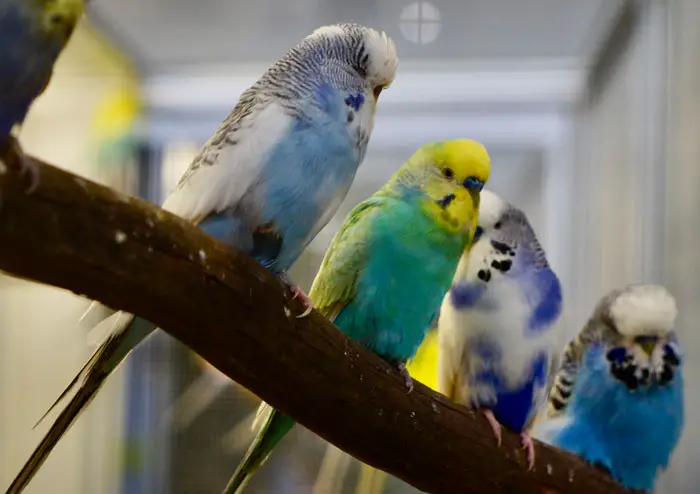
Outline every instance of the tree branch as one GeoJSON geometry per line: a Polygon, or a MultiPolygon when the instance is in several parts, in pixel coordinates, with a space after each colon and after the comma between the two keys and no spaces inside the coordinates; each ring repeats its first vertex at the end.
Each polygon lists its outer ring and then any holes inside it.
{"type": "Polygon", "coordinates": [[[422,490],[436,494],[472,493],[476,494],[517,493],[620,494],[626,492],[602,472],[571,456],[538,443],[536,470],[527,473],[525,457],[516,435],[506,432],[500,449],[484,419],[418,383],[413,393],[407,395],[402,376],[380,358],[346,337],[315,310],[308,318],[296,319],[303,309],[277,279],[244,254],[229,249],[190,224],[145,201],[130,197],[38,161],[40,185],[31,195],[24,194],[28,181],[12,170],[0,176],[0,269],[13,275],[60,287],[150,319],[205,358],[222,372],[325,439],[367,464],[385,471],[422,490]]]}

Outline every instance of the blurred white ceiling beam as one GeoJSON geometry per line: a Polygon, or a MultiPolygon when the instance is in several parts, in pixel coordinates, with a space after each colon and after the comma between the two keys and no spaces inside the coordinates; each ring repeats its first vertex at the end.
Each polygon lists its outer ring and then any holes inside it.
{"type": "MultiPolygon", "coordinates": [[[[411,106],[489,104],[521,104],[525,103],[569,106],[575,102],[581,93],[585,72],[584,67],[574,67],[565,61],[519,60],[509,61],[469,63],[432,62],[428,64],[402,60],[395,83],[381,97],[382,111],[392,108],[406,108],[411,106]]],[[[262,66],[220,65],[201,65],[187,68],[181,68],[176,72],[153,75],[143,82],[145,102],[151,111],[182,112],[227,112],[234,105],[241,93],[261,75],[266,67],[262,66]]]]}

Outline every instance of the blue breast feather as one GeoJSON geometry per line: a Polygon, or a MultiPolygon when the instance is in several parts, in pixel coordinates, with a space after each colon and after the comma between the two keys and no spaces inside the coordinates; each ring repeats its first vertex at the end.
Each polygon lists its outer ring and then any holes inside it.
{"type": "Polygon", "coordinates": [[[360,274],[354,299],[340,313],[334,322],[346,334],[389,361],[404,362],[414,356],[432,322],[452,279],[463,246],[459,237],[436,233],[435,224],[428,220],[415,206],[394,200],[382,199],[392,201],[390,214],[377,215],[372,224],[368,226],[368,258],[360,274]]]}
{"type": "Polygon", "coordinates": [[[611,376],[602,345],[595,345],[587,351],[577,375],[574,392],[567,410],[567,417],[573,419],[564,428],[554,435],[551,441],[554,445],[583,457],[591,463],[602,465],[610,471],[612,476],[629,488],[649,491],[653,490],[658,468],[665,469],[681,436],[684,424],[684,405],[682,368],[676,368],[674,380],[668,385],[661,387],[657,385],[631,392],[621,383],[611,376]]]}
{"type": "MultiPolygon", "coordinates": [[[[474,395],[479,397],[479,402],[473,402],[472,406],[490,408],[500,423],[512,430],[520,432],[530,421],[536,412],[537,400],[544,390],[551,356],[545,354],[533,355],[531,366],[526,371],[528,375],[521,386],[515,389],[509,388],[501,373],[501,352],[497,342],[475,341],[469,351],[486,365],[478,374],[469,377],[474,395]],[[480,390],[495,390],[495,399],[485,402],[480,390]]],[[[548,268],[535,270],[522,265],[504,278],[509,283],[516,283],[532,311],[532,315],[529,321],[523,321],[522,337],[531,337],[551,328],[561,313],[562,297],[560,283],[554,272],[548,268]]],[[[458,310],[476,310],[482,312],[492,312],[493,317],[499,317],[497,311],[504,310],[495,296],[484,296],[490,284],[481,282],[459,282],[450,287],[451,304],[458,310]]]]}
{"type": "Polygon", "coordinates": [[[532,316],[528,325],[528,332],[532,333],[546,330],[550,328],[552,324],[556,322],[561,312],[562,304],[562,293],[560,283],[555,273],[548,268],[538,270],[532,278],[532,289],[524,290],[528,297],[531,298],[530,303],[534,308],[532,316]]]}
{"type": "MultiPolygon", "coordinates": [[[[528,305],[532,308],[532,315],[527,325],[526,333],[535,333],[549,329],[558,318],[561,312],[562,304],[562,293],[560,283],[555,273],[549,268],[535,270],[530,270],[513,278],[507,276],[522,287],[522,293],[526,297],[528,305]]],[[[460,310],[476,309],[481,310],[495,310],[499,308],[493,299],[488,297],[483,297],[488,287],[488,283],[459,281],[450,288],[451,303],[455,309],[460,310]]]]}
{"type": "Polygon", "coordinates": [[[521,432],[529,422],[536,412],[536,395],[541,393],[547,382],[547,373],[550,363],[550,357],[543,353],[535,355],[531,362],[530,368],[526,370],[528,376],[519,388],[509,388],[498,370],[501,365],[501,352],[495,344],[481,342],[475,345],[472,351],[488,364],[472,377],[472,385],[476,388],[482,386],[495,389],[495,401],[489,402],[474,402],[470,405],[475,408],[482,407],[491,409],[499,423],[512,431],[521,432]]]}
{"type": "Polygon", "coordinates": [[[217,238],[245,250],[268,269],[276,272],[288,270],[296,260],[310,239],[310,234],[332,200],[346,193],[354,179],[359,163],[352,145],[342,109],[345,105],[343,93],[324,83],[318,90],[316,106],[306,103],[309,107],[305,114],[307,118],[295,121],[286,137],[276,144],[263,160],[260,180],[254,184],[261,199],[259,204],[253,205],[261,219],[258,225],[248,225],[241,216],[243,208],[236,208],[212,215],[200,223],[200,227],[217,238]],[[251,228],[267,225],[272,232],[268,235],[259,235],[254,243],[251,228]]]}

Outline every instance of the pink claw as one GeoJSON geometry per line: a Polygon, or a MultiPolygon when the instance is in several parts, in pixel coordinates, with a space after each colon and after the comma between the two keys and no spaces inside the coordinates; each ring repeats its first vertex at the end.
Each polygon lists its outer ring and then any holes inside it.
{"type": "Polygon", "coordinates": [[[408,388],[409,395],[414,389],[413,380],[407,368],[406,367],[405,363],[399,363],[397,367],[399,371],[404,378],[406,387],[408,388]]]}
{"type": "Polygon", "coordinates": [[[502,435],[501,426],[495,417],[492,411],[485,408],[482,412],[489,423],[492,429],[497,440],[497,444],[500,448],[502,441],[502,435]]]}
{"type": "Polygon", "coordinates": [[[306,310],[301,315],[295,316],[298,318],[303,318],[309,315],[313,308],[313,304],[310,298],[302,289],[295,285],[290,284],[290,288],[294,296],[293,297],[294,299],[299,298],[306,310]]]}
{"type": "Polygon", "coordinates": [[[528,468],[528,472],[534,468],[535,460],[535,454],[534,445],[531,437],[529,432],[522,432],[521,437],[523,449],[527,449],[528,468]]]}

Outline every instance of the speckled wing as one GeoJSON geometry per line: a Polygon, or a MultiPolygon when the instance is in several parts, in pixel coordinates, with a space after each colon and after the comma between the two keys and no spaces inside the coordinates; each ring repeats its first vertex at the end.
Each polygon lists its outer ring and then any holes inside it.
{"type": "Polygon", "coordinates": [[[545,417],[550,418],[561,416],[565,411],[574,388],[578,367],[587,348],[592,342],[600,339],[602,333],[597,318],[593,317],[572,341],[568,343],[560,357],[553,364],[554,373],[550,375],[551,388],[550,387],[545,417]]]}
{"type": "Polygon", "coordinates": [[[361,269],[368,256],[368,236],[373,218],[381,213],[382,200],[372,197],[356,206],[348,215],[345,221],[335,236],[323,260],[319,271],[310,290],[309,295],[313,302],[313,307],[333,322],[340,312],[356,295],[357,285],[361,269]]]}
{"type": "Polygon", "coordinates": [[[278,103],[270,102],[263,104],[254,104],[255,93],[247,91],[229,116],[204,146],[180,180],[176,188],[164,201],[162,208],[170,212],[197,224],[210,215],[220,212],[237,204],[255,183],[261,179],[265,162],[273,148],[287,133],[293,120],[278,103]]]}

